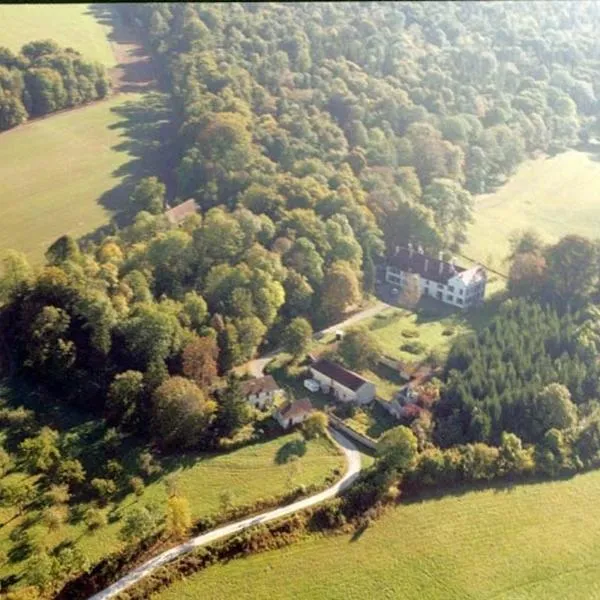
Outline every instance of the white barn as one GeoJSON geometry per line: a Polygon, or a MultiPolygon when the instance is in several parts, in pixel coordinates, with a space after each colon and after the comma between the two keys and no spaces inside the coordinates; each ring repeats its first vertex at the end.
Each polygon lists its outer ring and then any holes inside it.
{"type": "Polygon", "coordinates": [[[327,393],[332,392],[336,399],[343,402],[356,402],[362,404],[366,404],[370,402],[375,398],[376,390],[374,384],[355,373],[347,369],[342,366],[324,359],[321,359],[310,366],[310,370],[313,378],[320,383],[322,389],[327,393]]]}
{"type": "Polygon", "coordinates": [[[477,265],[468,269],[455,265],[453,261],[447,262],[442,260],[441,252],[437,259],[431,257],[424,254],[421,247],[416,251],[409,242],[407,248],[397,247],[393,256],[389,258],[385,276],[386,282],[402,287],[407,279],[415,274],[419,276],[422,295],[428,295],[448,304],[465,309],[483,302],[487,280],[487,271],[482,267],[477,265]]]}

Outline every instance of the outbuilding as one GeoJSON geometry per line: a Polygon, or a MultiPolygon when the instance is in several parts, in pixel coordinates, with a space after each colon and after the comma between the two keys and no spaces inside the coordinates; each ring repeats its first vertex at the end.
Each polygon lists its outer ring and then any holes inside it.
{"type": "Polygon", "coordinates": [[[356,402],[360,404],[366,404],[370,402],[375,398],[376,392],[375,385],[356,373],[347,369],[340,365],[322,358],[310,366],[310,370],[314,379],[319,382],[323,391],[327,393],[332,393],[336,399],[342,402],[356,402]]]}
{"type": "Polygon", "coordinates": [[[297,401],[288,401],[277,410],[274,414],[275,418],[284,429],[287,429],[306,420],[312,412],[312,404],[308,398],[305,398],[297,401]]]}

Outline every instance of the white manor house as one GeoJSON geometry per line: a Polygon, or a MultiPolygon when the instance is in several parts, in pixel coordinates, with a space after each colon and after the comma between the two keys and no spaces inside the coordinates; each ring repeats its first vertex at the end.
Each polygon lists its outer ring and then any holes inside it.
{"type": "Polygon", "coordinates": [[[448,262],[443,260],[441,251],[437,259],[424,254],[421,245],[416,251],[410,242],[407,247],[397,247],[393,256],[389,258],[386,268],[385,278],[387,282],[402,287],[410,276],[419,275],[421,293],[435,298],[445,303],[465,309],[474,306],[483,302],[487,280],[487,271],[482,267],[477,265],[467,269],[455,265],[453,259],[448,262]]]}

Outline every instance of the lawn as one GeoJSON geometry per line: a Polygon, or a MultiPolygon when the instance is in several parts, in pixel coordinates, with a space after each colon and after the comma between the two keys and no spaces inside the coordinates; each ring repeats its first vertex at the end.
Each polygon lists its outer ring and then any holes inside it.
{"type": "Polygon", "coordinates": [[[525,162],[511,179],[494,193],[481,195],[475,198],[475,221],[468,231],[469,244],[464,248],[464,254],[502,272],[506,272],[507,266],[503,261],[509,251],[508,238],[515,229],[535,228],[547,242],[553,242],[567,233],[576,233],[595,238],[600,227],[600,206],[598,202],[598,189],[600,185],[600,165],[597,152],[593,153],[572,150],[553,157],[541,158],[525,162]]]}
{"type": "Polygon", "coordinates": [[[71,47],[83,54],[86,59],[100,62],[108,68],[115,66],[115,60],[107,34],[107,29],[95,17],[90,10],[89,5],[83,4],[13,4],[11,5],[0,5],[0,21],[2,28],[0,35],[0,46],[5,46],[17,53],[25,43],[37,40],[51,38],[62,47],[71,47]]]}
{"type": "Polygon", "coordinates": [[[570,480],[479,491],[404,505],[394,509],[360,535],[323,538],[318,536],[287,548],[216,566],[176,584],[152,598],[156,600],[228,599],[340,599],[387,598],[397,600],[485,600],[528,600],[554,598],[577,600],[600,597],[600,485],[600,472],[592,472],[570,480]]]}
{"type": "Polygon", "coordinates": [[[141,171],[142,159],[139,155],[152,145],[142,140],[132,140],[132,134],[148,135],[149,126],[161,123],[141,123],[145,119],[164,119],[151,109],[152,105],[147,95],[142,102],[141,96],[127,94],[79,109],[29,123],[19,128],[0,134],[0,236],[3,248],[13,248],[26,253],[33,262],[40,262],[48,245],[65,233],[76,237],[90,232],[109,221],[112,214],[126,204],[126,194],[116,194],[133,176],[141,171]],[[139,124],[139,133],[134,128],[136,120],[139,124]]]}

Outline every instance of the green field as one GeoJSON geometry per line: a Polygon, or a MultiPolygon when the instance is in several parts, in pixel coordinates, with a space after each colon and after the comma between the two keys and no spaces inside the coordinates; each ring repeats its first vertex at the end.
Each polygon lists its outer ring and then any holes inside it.
{"type": "Polygon", "coordinates": [[[570,480],[474,492],[400,506],[377,521],[361,535],[324,538],[318,536],[287,548],[216,566],[176,584],[154,598],[159,600],[226,599],[309,599],[346,600],[372,598],[403,600],[476,600],[592,599],[600,596],[600,472],[592,472],[570,480]]]}
{"type": "MultiPolygon", "coordinates": [[[[259,499],[282,494],[296,486],[319,484],[336,469],[344,470],[343,459],[325,440],[309,441],[305,446],[299,433],[293,433],[268,442],[249,446],[230,453],[206,457],[190,454],[163,460],[161,464],[165,474],[177,474],[178,487],[189,501],[193,520],[205,516],[215,516],[222,511],[220,495],[225,491],[231,492],[231,506],[247,505],[259,499]],[[297,448],[302,445],[306,453],[294,461],[294,469],[279,459],[290,447],[297,448]]],[[[143,495],[138,500],[132,493],[103,509],[109,519],[109,524],[93,533],[87,532],[83,522],[62,525],[57,531],[49,532],[45,525],[38,521],[39,514],[34,510],[26,511],[22,517],[15,517],[15,509],[5,508],[0,510],[0,552],[9,552],[15,545],[8,536],[28,519],[33,523],[26,529],[32,537],[42,539],[46,547],[53,548],[63,540],[73,540],[92,563],[123,546],[117,537],[122,524],[121,518],[136,502],[155,503],[160,507],[166,506],[167,493],[163,477],[147,484],[143,495]],[[119,519],[111,523],[111,517],[119,519]]],[[[0,569],[0,578],[13,574],[22,575],[26,563],[22,561],[8,561],[0,569]]],[[[19,472],[7,477],[24,477],[19,472]]],[[[80,505],[83,512],[87,507],[80,505]]]]}
{"type": "Polygon", "coordinates": [[[95,17],[90,10],[89,5],[83,4],[13,4],[11,5],[0,5],[0,21],[2,28],[0,35],[0,46],[4,46],[16,52],[26,43],[36,40],[51,38],[62,47],[71,47],[83,54],[86,59],[100,62],[107,67],[115,66],[115,60],[107,34],[107,29],[95,17]]]}
{"type": "Polygon", "coordinates": [[[598,201],[598,190],[600,186],[600,164],[597,153],[589,153],[572,150],[550,158],[542,158],[525,162],[508,182],[494,193],[475,197],[475,221],[468,231],[469,244],[464,248],[464,254],[505,273],[507,266],[503,261],[509,252],[508,239],[513,230],[535,228],[547,242],[553,242],[567,233],[575,233],[596,238],[600,229],[600,205],[598,201]]]}
{"type": "Polygon", "coordinates": [[[111,98],[106,101],[30,123],[17,129],[0,134],[0,236],[2,248],[11,248],[26,252],[34,262],[41,260],[46,249],[58,236],[65,234],[80,236],[110,221],[111,210],[100,202],[101,196],[122,183],[127,173],[127,164],[134,160],[125,133],[123,117],[113,111],[134,100],[136,96],[128,95],[111,98]]]}

